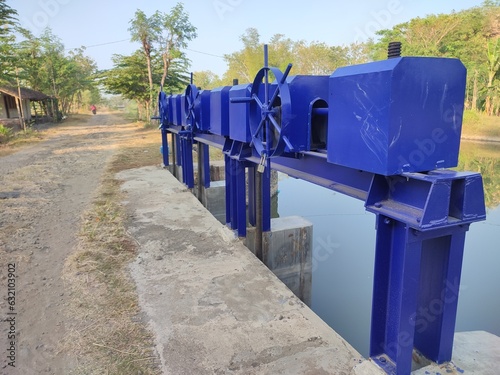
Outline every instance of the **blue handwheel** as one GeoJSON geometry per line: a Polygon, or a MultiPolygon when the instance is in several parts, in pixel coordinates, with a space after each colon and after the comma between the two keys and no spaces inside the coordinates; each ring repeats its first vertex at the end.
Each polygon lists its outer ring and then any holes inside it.
{"type": "Polygon", "coordinates": [[[194,84],[189,84],[186,89],[185,94],[185,113],[187,126],[187,130],[193,131],[193,130],[198,128],[197,123],[198,116],[197,115],[197,102],[199,98],[199,92],[197,88],[194,84]]]}
{"type": "Polygon", "coordinates": [[[158,104],[160,121],[160,127],[163,128],[167,128],[169,123],[168,114],[168,102],[166,94],[162,91],[160,91],[158,100],[158,104]]]}
{"type": "Polygon", "coordinates": [[[291,98],[288,84],[286,80],[292,66],[290,63],[283,74],[278,68],[264,66],[257,74],[253,83],[252,88],[250,102],[250,113],[249,124],[252,137],[251,143],[258,154],[262,157],[269,158],[281,155],[287,146],[293,152],[293,147],[287,136],[290,130],[288,126],[291,120],[291,98]],[[273,74],[276,79],[277,86],[271,97],[271,87],[274,86],[269,83],[269,71],[273,74]],[[262,98],[261,85],[264,85],[264,98],[262,98]]]}

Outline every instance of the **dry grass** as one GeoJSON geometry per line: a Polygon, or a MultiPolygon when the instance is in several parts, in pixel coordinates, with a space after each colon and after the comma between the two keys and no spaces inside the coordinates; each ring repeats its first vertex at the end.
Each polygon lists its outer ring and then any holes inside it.
{"type": "Polygon", "coordinates": [[[157,131],[140,129],[135,131],[127,142],[125,141],[106,172],[96,199],[91,209],[85,213],[81,231],[79,248],[67,261],[65,267],[65,279],[71,291],[71,303],[69,314],[74,321],[74,326],[63,344],[63,350],[68,351],[78,358],[79,367],[73,373],[82,374],[151,375],[160,373],[153,347],[153,337],[141,321],[137,295],[133,281],[129,278],[128,265],[136,256],[136,245],[126,232],[126,213],[121,203],[123,196],[119,189],[120,183],[113,177],[117,171],[148,165],[159,164],[161,160],[158,149],[159,135],[157,131]]]}
{"type": "Polygon", "coordinates": [[[58,128],[62,126],[68,126],[82,122],[83,118],[82,115],[75,114],[77,115],[72,115],[64,121],[57,123],[47,123],[27,128],[26,131],[20,130],[19,128],[11,129],[11,135],[3,140],[0,135],[0,157],[8,155],[18,151],[20,147],[37,143],[44,140],[58,128]]]}

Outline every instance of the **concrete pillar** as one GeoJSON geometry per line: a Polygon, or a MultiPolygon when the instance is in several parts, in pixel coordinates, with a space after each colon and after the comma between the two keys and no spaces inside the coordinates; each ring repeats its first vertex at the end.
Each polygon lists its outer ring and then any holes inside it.
{"type": "Polygon", "coordinates": [[[174,175],[177,179],[177,180],[181,182],[182,184],[182,166],[181,166],[174,164],[170,164],[167,168],[173,176],[174,175]]]}
{"type": "MultiPolygon", "coordinates": [[[[215,218],[223,224],[226,224],[225,191],[225,181],[212,181],[209,188],[202,188],[202,197],[197,197],[200,201],[215,218]]],[[[197,189],[194,189],[196,196],[197,189]]]]}
{"type": "MultiPolygon", "coordinates": [[[[310,307],[311,301],[312,275],[312,223],[299,216],[290,216],[281,218],[271,219],[271,231],[263,233],[263,262],[293,293],[310,307]]],[[[255,253],[254,249],[255,237],[255,228],[248,228],[245,244],[251,251],[255,253]]]]}

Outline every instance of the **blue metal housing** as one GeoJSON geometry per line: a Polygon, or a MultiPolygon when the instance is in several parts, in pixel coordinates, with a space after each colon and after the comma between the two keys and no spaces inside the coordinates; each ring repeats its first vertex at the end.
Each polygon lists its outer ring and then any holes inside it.
{"type": "Polygon", "coordinates": [[[299,152],[311,150],[312,138],[311,139],[312,129],[312,121],[314,104],[318,102],[327,103],[329,78],[328,76],[311,76],[297,75],[297,76],[288,76],[287,81],[289,87],[291,104],[292,115],[288,118],[289,122],[282,125],[283,133],[286,133],[293,148],[286,147],[284,152],[299,152]]]}
{"type": "MultiPolygon", "coordinates": [[[[247,103],[231,103],[229,106],[229,137],[234,140],[245,143],[250,143],[252,138],[249,126],[249,109],[247,103]]],[[[238,98],[250,98],[252,84],[243,84],[234,86],[229,90],[229,99],[238,98]]]]}
{"type": "Polygon", "coordinates": [[[172,96],[172,123],[175,125],[180,126],[182,125],[183,113],[182,100],[181,95],[177,94],[173,95],[172,96]]]}
{"type": "Polygon", "coordinates": [[[186,94],[184,93],[180,95],[180,103],[181,109],[180,113],[181,119],[181,124],[182,126],[186,126],[187,124],[187,120],[185,108],[186,108],[186,94]]]}
{"type": "Polygon", "coordinates": [[[211,90],[210,101],[210,132],[217,135],[225,136],[229,136],[229,92],[232,86],[224,86],[211,90]]]}
{"type": "Polygon", "coordinates": [[[384,175],[393,175],[405,172],[421,172],[441,168],[453,167],[457,165],[461,131],[466,79],[466,69],[458,59],[403,57],[361,65],[338,68],[330,78],[328,142],[328,158],[329,162],[384,175]]]}
{"type": "Polygon", "coordinates": [[[199,130],[205,132],[210,130],[210,104],[211,90],[201,90],[199,97],[200,100],[199,105],[200,110],[199,115],[200,117],[198,122],[199,130]]]}

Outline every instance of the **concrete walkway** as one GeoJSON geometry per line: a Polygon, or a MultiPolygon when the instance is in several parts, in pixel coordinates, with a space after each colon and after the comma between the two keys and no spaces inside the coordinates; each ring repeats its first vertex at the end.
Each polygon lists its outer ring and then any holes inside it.
{"type": "Polygon", "coordinates": [[[137,285],[141,306],[152,329],[156,335],[156,345],[164,374],[352,374],[354,367],[364,360],[362,356],[298,299],[227,229],[205,210],[193,195],[188,191],[167,171],[154,167],[148,167],[119,173],[118,178],[125,180],[122,188],[126,192],[128,209],[132,215],[129,232],[140,244],[140,254],[130,269],[137,285]]]}
{"type": "MultiPolygon", "coordinates": [[[[190,374],[310,374],[363,375],[383,373],[370,361],[365,359],[296,297],[224,226],[217,221],[198,201],[192,194],[167,171],[158,167],[148,167],[121,172],[116,176],[124,181],[122,188],[126,195],[126,205],[130,216],[129,231],[139,244],[139,255],[130,269],[137,286],[140,304],[147,322],[154,334],[163,373],[177,375],[190,374]]],[[[432,365],[414,372],[414,374],[471,374],[496,375],[500,366],[500,338],[483,332],[458,333],[455,341],[454,364],[443,366],[432,365]]]]}

